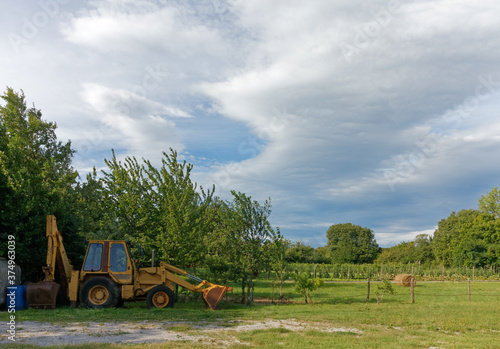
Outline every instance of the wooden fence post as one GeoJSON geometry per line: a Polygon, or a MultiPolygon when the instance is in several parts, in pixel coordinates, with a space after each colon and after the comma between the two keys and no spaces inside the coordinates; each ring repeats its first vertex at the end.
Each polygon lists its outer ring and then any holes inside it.
{"type": "Polygon", "coordinates": [[[470,279],[468,279],[468,292],[469,302],[471,302],[471,290],[470,283],[470,279]]]}
{"type": "Polygon", "coordinates": [[[411,279],[411,302],[412,304],[415,303],[414,293],[414,289],[415,279],[413,276],[411,279]]]}
{"type": "Polygon", "coordinates": [[[370,278],[368,278],[367,281],[367,295],[366,302],[369,302],[370,296],[370,278]]]}

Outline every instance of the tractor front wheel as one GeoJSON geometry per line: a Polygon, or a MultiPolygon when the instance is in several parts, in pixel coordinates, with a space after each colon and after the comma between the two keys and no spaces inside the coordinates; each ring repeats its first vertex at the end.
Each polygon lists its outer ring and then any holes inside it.
{"type": "Polygon", "coordinates": [[[148,292],[146,302],[149,309],[153,307],[158,308],[169,308],[173,307],[174,303],[175,296],[173,291],[169,288],[163,285],[157,285],[148,292]]]}
{"type": "Polygon", "coordinates": [[[81,289],[80,294],[80,299],[81,303],[91,308],[105,308],[114,307],[118,304],[119,296],[119,290],[116,284],[112,280],[102,277],[94,277],[85,282],[81,289]]]}

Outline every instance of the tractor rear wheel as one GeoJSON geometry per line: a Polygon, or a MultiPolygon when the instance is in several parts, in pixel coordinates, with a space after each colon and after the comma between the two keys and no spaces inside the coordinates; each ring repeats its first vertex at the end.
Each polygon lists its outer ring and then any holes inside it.
{"type": "Polygon", "coordinates": [[[169,288],[163,285],[157,285],[148,292],[146,302],[149,309],[153,307],[158,308],[170,308],[174,306],[175,296],[173,291],[169,288]]]}
{"type": "Polygon", "coordinates": [[[117,285],[111,280],[104,277],[94,277],[85,282],[85,283],[82,287],[80,293],[80,302],[90,308],[104,308],[115,307],[118,303],[120,297],[117,285]]]}

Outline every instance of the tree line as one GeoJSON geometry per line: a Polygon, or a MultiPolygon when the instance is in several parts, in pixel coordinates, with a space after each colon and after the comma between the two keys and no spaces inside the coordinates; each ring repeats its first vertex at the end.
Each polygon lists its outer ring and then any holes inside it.
{"type": "Polygon", "coordinates": [[[483,267],[500,265],[500,220],[499,215],[500,201],[500,189],[496,187],[478,200],[478,209],[464,209],[458,212],[453,212],[446,218],[439,221],[438,226],[433,235],[418,235],[414,241],[404,242],[396,246],[383,250],[377,259],[379,263],[396,262],[405,263],[418,261],[430,265],[441,265],[447,267],[483,267]]]}
{"type": "Polygon", "coordinates": [[[317,248],[285,239],[279,230],[270,226],[271,198],[260,203],[244,193],[232,191],[230,201],[216,196],[215,187],[204,189],[191,179],[192,165],[180,160],[176,150],[164,151],[159,167],[146,160],[129,156],[120,161],[112,150],[110,159],[105,159],[106,168],[101,171],[94,170],[82,179],[72,165],[72,158],[75,152],[70,141],[63,143],[58,140],[55,133],[57,125],[42,119],[42,112],[34,107],[28,107],[24,93],[8,88],[1,97],[4,103],[0,105],[0,256],[6,256],[8,235],[16,236],[16,261],[23,269],[25,280],[35,281],[42,276],[40,270],[46,254],[45,220],[46,214],[55,214],[62,232],[68,255],[78,269],[85,255],[85,239],[117,239],[129,241],[142,265],[151,264],[151,251],[155,250],[155,258],[181,267],[199,269],[206,277],[218,282],[238,281],[241,285],[242,300],[249,302],[254,280],[261,272],[274,273],[281,284],[287,275],[290,263],[324,263],[351,264],[416,262],[449,266],[475,266],[498,265],[500,256],[500,192],[497,187],[479,200],[478,210],[463,210],[440,221],[433,236],[420,235],[413,241],[405,242],[390,248],[380,248],[371,229],[350,223],[334,224],[326,230],[328,244],[317,248]]]}
{"type": "Polygon", "coordinates": [[[389,248],[379,248],[370,229],[348,223],[332,225],[327,232],[328,243],[326,247],[325,260],[331,263],[352,263],[356,264],[375,263],[382,265],[392,263],[400,264],[415,263],[429,267],[439,266],[461,268],[500,266],[500,189],[496,187],[478,200],[478,209],[463,209],[457,213],[453,211],[447,218],[439,220],[437,228],[432,235],[420,234],[412,241],[404,242],[389,248]]]}
{"type": "Polygon", "coordinates": [[[287,253],[288,258],[291,262],[302,263],[364,264],[375,263],[379,265],[417,263],[426,267],[434,267],[438,266],[458,268],[464,267],[473,268],[498,267],[500,263],[500,188],[496,187],[478,200],[478,209],[464,209],[458,212],[453,212],[446,218],[439,221],[438,226],[432,235],[420,234],[412,241],[403,242],[395,246],[387,248],[380,248],[376,241],[372,230],[349,223],[331,225],[327,231],[328,242],[326,246],[314,249],[300,243],[291,245],[287,253]]]}

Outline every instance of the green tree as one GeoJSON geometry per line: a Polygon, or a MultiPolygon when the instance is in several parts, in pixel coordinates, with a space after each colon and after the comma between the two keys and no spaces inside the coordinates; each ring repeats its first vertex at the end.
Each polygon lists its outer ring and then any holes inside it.
{"type": "Polygon", "coordinates": [[[395,246],[387,248],[383,248],[380,254],[377,256],[376,263],[380,264],[395,263],[404,263],[420,261],[423,264],[429,264],[433,262],[435,258],[432,248],[432,239],[429,235],[421,234],[416,237],[414,241],[408,242],[403,242],[395,246]]]}
{"type": "Polygon", "coordinates": [[[236,213],[233,209],[231,203],[219,198],[215,198],[209,208],[207,220],[211,227],[204,238],[204,243],[207,249],[204,258],[204,265],[209,269],[209,275],[208,279],[224,284],[230,281],[241,281],[242,285],[242,291],[241,300],[244,301],[246,285],[247,273],[244,267],[241,242],[239,235],[235,230],[233,222],[237,220],[236,213]]]}
{"type": "Polygon", "coordinates": [[[327,231],[328,247],[330,251],[330,255],[333,263],[372,263],[375,259],[380,251],[380,249],[376,241],[372,230],[348,223],[331,225],[327,231]]]}
{"type": "Polygon", "coordinates": [[[437,262],[445,266],[453,266],[457,260],[456,254],[461,252],[456,250],[460,243],[472,228],[475,220],[481,213],[476,210],[462,210],[458,213],[452,212],[448,218],[441,220],[438,224],[438,229],[434,232],[432,246],[437,262]]]}
{"type": "Polygon", "coordinates": [[[315,256],[315,252],[316,252],[314,248],[305,244],[301,241],[297,241],[299,242],[292,243],[286,252],[286,257],[289,262],[294,263],[314,263],[315,256]]]}
{"type": "Polygon", "coordinates": [[[330,257],[329,250],[327,246],[320,246],[315,249],[315,254],[316,258],[315,259],[315,263],[330,263],[330,257]]]}
{"type": "Polygon", "coordinates": [[[290,245],[287,251],[286,256],[287,260],[292,263],[327,263],[329,260],[328,252],[328,248],[322,247],[314,248],[305,244],[301,240],[290,245]]]}
{"type": "Polygon", "coordinates": [[[57,140],[55,123],[44,121],[40,110],[34,107],[28,108],[23,91],[19,93],[8,87],[6,91],[1,97],[4,104],[0,106],[0,180],[1,202],[0,219],[2,227],[0,243],[0,254],[5,255],[6,235],[14,235],[16,239],[16,261],[22,268],[24,277],[33,281],[42,276],[41,268],[45,262],[47,250],[47,242],[45,234],[46,215],[55,214],[62,232],[68,255],[76,266],[80,262],[84,248],[83,239],[77,234],[79,223],[75,208],[76,198],[74,188],[78,174],[71,166],[71,160],[74,153],[69,142],[63,143],[57,140]]]}
{"type": "Polygon", "coordinates": [[[159,226],[153,226],[155,219],[151,220],[147,231],[149,235],[146,241],[152,241],[154,246],[159,249],[165,261],[184,266],[196,266],[203,262],[203,254],[206,249],[203,243],[203,237],[208,233],[210,226],[207,221],[210,205],[213,199],[214,188],[206,192],[191,179],[191,172],[194,166],[184,161],[180,162],[176,151],[172,150],[170,154],[163,153],[162,166],[156,169],[149,161],[145,161],[146,165],[145,169],[147,178],[144,184],[151,194],[149,200],[153,206],[149,216],[159,218],[159,226]]]}
{"type": "Polygon", "coordinates": [[[477,267],[481,267],[489,264],[487,255],[488,247],[484,242],[480,240],[476,241],[468,239],[464,239],[455,247],[454,252],[454,264],[458,266],[477,267]]]}
{"type": "Polygon", "coordinates": [[[500,255],[498,254],[500,243],[500,219],[496,219],[494,215],[474,210],[462,210],[457,213],[453,212],[449,217],[440,221],[434,235],[432,242],[432,247],[438,263],[447,266],[474,266],[479,267],[487,265],[498,264],[500,255]]]}
{"type": "Polygon", "coordinates": [[[234,200],[228,204],[231,214],[226,223],[233,241],[238,241],[233,246],[237,249],[242,269],[242,285],[246,283],[247,293],[245,302],[248,306],[252,301],[251,293],[253,289],[253,281],[266,266],[265,250],[264,246],[273,238],[274,232],[269,223],[268,219],[271,212],[271,204],[269,199],[262,204],[241,192],[231,191],[234,200]]]}
{"type": "MultiPolygon", "coordinates": [[[[213,197],[213,190],[206,192],[191,180],[192,165],[178,160],[177,152],[171,149],[170,155],[164,152],[161,167],[157,168],[149,161],[145,159],[141,165],[135,157],[126,157],[123,162],[118,160],[114,152],[111,160],[105,160],[109,170],[102,171],[103,178],[99,180],[95,172],[87,177],[87,183],[80,188],[82,208],[94,220],[86,225],[87,236],[111,239],[125,239],[140,244],[145,251],[149,252],[154,248],[157,258],[179,266],[195,266],[202,262],[205,250],[204,237],[211,227],[208,221],[209,208],[213,197]],[[87,208],[91,202],[95,203],[95,208],[87,208]]],[[[143,261],[149,261],[149,253],[143,261]]]]}
{"type": "Polygon", "coordinates": [[[380,304],[386,294],[393,295],[396,293],[390,281],[386,279],[383,279],[381,283],[377,285],[375,296],[376,294],[377,304],[380,304]]]}
{"type": "Polygon", "coordinates": [[[419,261],[422,263],[429,263],[434,260],[434,256],[432,248],[432,236],[425,234],[418,234],[413,242],[414,247],[414,251],[411,255],[412,260],[408,261],[419,261]]]}
{"type": "Polygon", "coordinates": [[[273,284],[273,295],[272,299],[274,300],[274,288],[276,284],[279,284],[279,300],[283,299],[283,284],[288,271],[289,262],[286,257],[287,250],[291,244],[291,242],[283,237],[280,231],[277,227],[276,232],[271,242],[268,249],[271,259],[271,266],[276,275],[276,280],[273,284]]]}
{"type": "Polygon", "coordinates": [[[412,260],[408,258],[414,251],[414,243],[410,242],[402,242],[397,245],[390,247],[381,249],[381,253],[376,257],[375,263],[379,264],[398,263],[407,263],[412,260]]]}
{"type": "Polygon", "coordinates": [[[297,292],[304,296],[305,300],[305,303],[313,304],[312,299],[312,293],[318,288],[324,286],[324,281],[319,278],[310,278],[309,273],[300,273],[294,275],[295,284],[295,288],[297,292]]]}
{"type": "Polygon", "coordinates": [[[500,218],[500,187],[494,187],[489,193],[481,197],[478,202],[479,211],[493,215],[496,219],[500,218]]]}
{"type": "Polygon", "coordinates": [[[81,218],[81,230],[88,239],[119,239],[122,237],[120,233],[119,223],[114,206],[108,196],[103,179],[99,177],[94,166],[92,173],[88,173],[86,177],[86,182],[81,182],[77,184],[76,189],[78,197],[77,205],[78,213],[81,218]]]}

